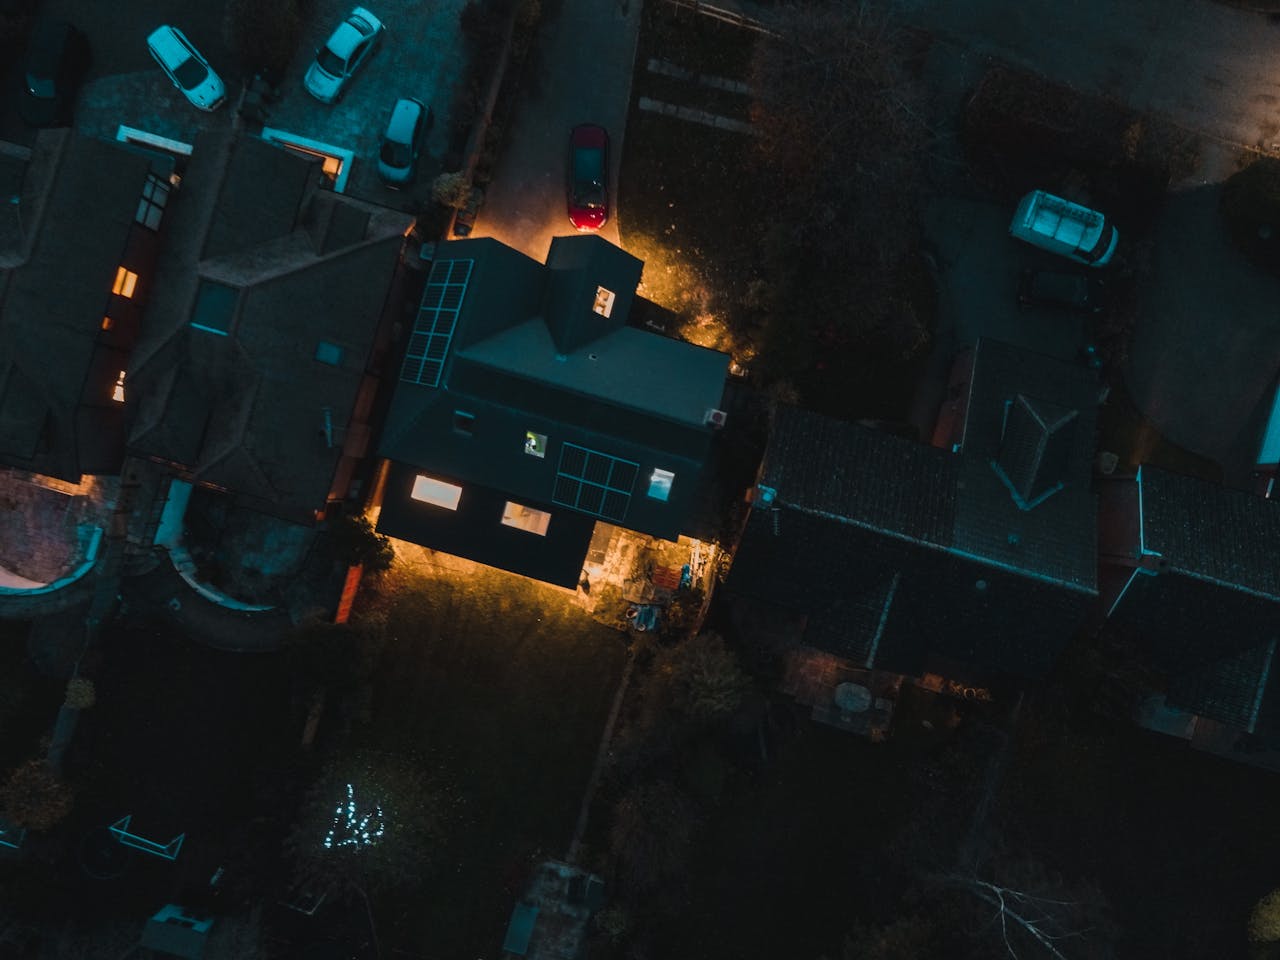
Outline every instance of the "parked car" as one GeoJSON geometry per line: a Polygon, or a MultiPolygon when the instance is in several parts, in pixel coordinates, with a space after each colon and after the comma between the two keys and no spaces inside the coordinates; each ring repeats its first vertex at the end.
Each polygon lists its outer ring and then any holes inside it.
{"type": "Polygon", "coordinates": [[[33,27],[22,70],[23,88],[18,110],[25,121],[34,126],[56,126],[71,124],[75,99],[90,64],[91,56],[88,41],[84,34],[65,20],[41,19],[33,27]]]}
{"type": "Polygon", "coordinates": [[[1094,313],[1102,311],[1106,304],[1106,289],[1104,281],[1100,277],[1071,273],[1027,268],[1020,272],[1017,296],[1019,305],[1024,308],[1039,304],[1054,305],[1094,313]]]}
{"type": "Polygon", "coordinates": [[[1118,232],[1103,214],[1040,190],[1027,193],[1020,201],[1009,228],[1010,235],[1040,248],[1092,267],[1102,267],[1112,259],[1118,243],[1118,232]]]}
{"type": "Polygon", "coordinates": [[[581,124],[571,130],[568,164],[568,217],[571,224],[580,231],[600,230],[609,217],[609,197],[607,181],[609,166],[609,138],[603,127],[593,124],[581,124]]]}
{"type": "Polygon", "coordinates": [[[158,28],[147,37],[147,44],[149,52],[176,87],[180,90],[192,105],[204,111],[214,111],[225,102],[225,87],[221,79],[195,47],[177,27],[165,25],[158,28]]]}
{"type": "Polygon", "coordinates": [[[333,32],[305,75],[304,84],[308,92],[323,103],[333,103],[341,96],[348,82],[375,47],[384,30],[382,22],[364,7],[357,7],[333,32]]]}
{"type": "Polygon", "coordinates": [[[433,118],[430,108],[420,100],[413,98],[401,98],[395,103],[380,146],[378,158],[378,173],[385,184],[394,188],[411,182],[416,172],[416,165],[422,143],[432,123],[433,118]]]}

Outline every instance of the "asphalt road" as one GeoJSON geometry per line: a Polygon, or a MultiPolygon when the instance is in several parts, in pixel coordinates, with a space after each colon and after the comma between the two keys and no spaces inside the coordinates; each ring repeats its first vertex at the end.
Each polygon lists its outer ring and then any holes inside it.
{"type": "Polygon", "coordinates": [[[567,219],[565,184],[569,130],[578,123],[591,122],[603,125],[611,134],[611,182],[614,210],[600,235],[618,244],[617,172],[621,156],[641,6],[640,0],[562,0],[558,10],[544,0],[544,20],[523,77],[523,88],[473,235],[494,237],[543,262],[553,236],[574,233],[567,219]]]}
{"type": "Polygon", "coordinates": [[[904,18],[978,53],[993,55],[1083,90],[1109,95],[1140,110],[1156,112],[1191,130],[1236,143],[1280,151],[1280,20],[1206,0],[968,0],[962,4],[937,0],[879,0],[894,3],[904,18]]]}

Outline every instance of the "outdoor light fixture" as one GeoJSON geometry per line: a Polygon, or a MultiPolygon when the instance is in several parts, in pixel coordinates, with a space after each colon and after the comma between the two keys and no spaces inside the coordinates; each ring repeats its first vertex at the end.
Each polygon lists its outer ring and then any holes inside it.
{"type": "Polygon", "coordinates": [[[357,816],[353,786],[347,783],[347,804],[340,804],[335,808],[334,823],[327,833],[323,843],[326,849],[344,846],[371,846],[384,834],[384,826],[381,805],[375,805],[374,813],[357,816]],[[340,830],[345,835],[338,837],[340,830]],[[345,824],[341,823],[344,816],[346,820],[345,824]]]}
{"type": "Polygon", "coordinates": [[[119,403],[123,403],[125,399],[124,382],[125,382],[126,372],[121,370],[115,383],[112,394],[112,400],[119,403]]]}

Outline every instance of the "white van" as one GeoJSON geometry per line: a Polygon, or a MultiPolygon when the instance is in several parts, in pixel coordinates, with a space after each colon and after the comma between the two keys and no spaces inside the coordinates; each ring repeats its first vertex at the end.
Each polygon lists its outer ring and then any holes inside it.
{"type": "Polygon", "coordinates": [[[1118,232],[1106,220],[1103,214],[1042,191],[1036,190],[1024,196],[1018,205],[1009,230],[1010,236],[1092,267],[1101,267],[1111,260],[1118,242],[1118,232]]]}

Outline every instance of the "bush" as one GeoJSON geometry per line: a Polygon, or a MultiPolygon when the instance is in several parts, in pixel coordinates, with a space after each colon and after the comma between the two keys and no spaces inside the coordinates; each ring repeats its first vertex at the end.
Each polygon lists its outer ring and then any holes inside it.
{"type": "Polygon", "coordinates": [[[32,759],[13,771],[0,791],[0,810],[7,821],[16,826],[33,830],[47,830],[61,821],[69,814],[73,804],[73,795],[70,787],[56,776],[41,759],[32,759]]]}
{"type": "Polygon", "coordinates": [[[395,558],[394,550],[388,537],[376,532],[366,516],[360,515],[352,517],[340,517],[331,523],[329,533],[339,560],[347,565],[362,565],[366,573],[377,573],[389,569],[395,558]]]}
{"type": "Polygon", "coordinates": [[[68,682],[65,697],[65,706],[81,710],[91,708],[96,702],[96,691],[92,680],[79,676],[74,676],[68,682]]]}
{"type": "Polygon", "coordinates": [[[471,183],[467,176],[460,171],[442,173],[434,179],[432,186],[432,196],[435,201],[443,206],[453,209],[462,209],[470,199],[471,189],[471,183]]]}

